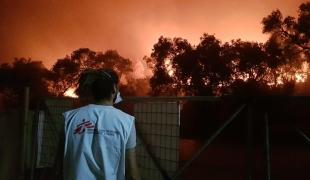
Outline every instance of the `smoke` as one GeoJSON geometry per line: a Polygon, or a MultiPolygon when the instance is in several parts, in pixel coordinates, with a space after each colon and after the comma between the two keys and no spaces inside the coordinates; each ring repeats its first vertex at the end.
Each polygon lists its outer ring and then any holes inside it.
{"type": "Polygon", "coordinates": [[[151,1],[139,0],[81,0],[77,1],[71,0],[29,0],[25,1],[11,0],[0,0],[0,60],[5,61],[11,60],[15,57],[30,57],[34,59],[44,61],[45,65],[50,68],[56,61],[76,49],[86,47],[96,51],[105,51],[109,49],[115,49],[124,57],[130,58],[137,69],[135,73],[137,77],[143,77],[147,69],[139,63],[145,55],[150,55],[152,47],[160,36],[179,37],[187,39],[194,44],[199,42],[200,36],[205,32],[214,34],[225,42],[235,38],[242,38],[248,40],[266,41],[266,36],[261,33],[261,19],[273,10],[278,8],[285,13],[295,16],[297,7],[303,0],[285,0],[280,3],[276,0],[265,1],[257,0],[244,0],[234,1],[220,0],[216,1],[210,0],[197,0],[193,1],[181,0],[155,0],[151,1]]]}

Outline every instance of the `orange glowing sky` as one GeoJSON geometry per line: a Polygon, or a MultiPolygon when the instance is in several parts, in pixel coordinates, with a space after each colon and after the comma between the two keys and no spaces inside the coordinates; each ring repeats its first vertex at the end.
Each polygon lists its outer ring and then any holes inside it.
{"type": "Polygon", "coordinates": [[[223,41],[229,41],[236,38],[247,40],[264,42],[268,37],[261,32],[261,19],[277,8],[285,15],[297,16],[298,6],[306,0],[31,0],[30,0],[0,0],[0,58],[2,62],[11,60],[15,57],[30,57],[36,60],[42,60],[49,69],[58,59],[81,47],[87,47],[96,51],[104,51],[108,49],[115,49],[123,56],[131,59],[136,65],[145,55],[149,56],[154,44],[161,35],[171,37],[182,37],[188,39],[190,43],[195,44],[199,43],[199,38],[204,32],[212,34],[223,41]]]}

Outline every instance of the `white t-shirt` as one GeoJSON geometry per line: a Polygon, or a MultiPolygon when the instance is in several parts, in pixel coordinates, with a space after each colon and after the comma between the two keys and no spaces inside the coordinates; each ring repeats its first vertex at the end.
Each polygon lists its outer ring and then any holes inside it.
{"type": "Polygon", "coordinates": [[[121,180],[125,179],[125,150],[136,146],[136,135],[134,121],[134,117],[127,114],[111,106],[107,106],[91,104],[86,106],[63,113],[65,120],[65,134],[64,157],[64,167],[63,171],[65,180],[121,180]]]}

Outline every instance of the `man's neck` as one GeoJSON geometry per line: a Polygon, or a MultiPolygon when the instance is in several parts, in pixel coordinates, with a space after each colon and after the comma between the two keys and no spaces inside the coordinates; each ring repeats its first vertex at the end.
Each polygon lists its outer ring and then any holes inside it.
{"type": "Polygon", "coordinates": [[[112,99],[110,100],[104,100],[98,101],[94,104],[109,106],[113,106],[113,100],[112,99]]]}

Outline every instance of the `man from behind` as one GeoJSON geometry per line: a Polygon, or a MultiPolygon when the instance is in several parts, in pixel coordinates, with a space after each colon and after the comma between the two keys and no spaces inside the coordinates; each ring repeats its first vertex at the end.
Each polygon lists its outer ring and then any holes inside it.
{"type": "MultiPolygon", "coordinates": [[[[65,180],[124,180],[126,176],[130,179],[141,180],[138,170],[135,153],[136,139],[136,134],[134,121],[134,117],[119,110],[113,107],[113,105],[118,93],[118,85],[119,79],[116,73],[112,70],[98,70],[91,73],[91,83],[88,83],[92,94],[93,103],[68,111],[63,114],[65,119],[64,142],[64,147],[63,174],[65,180]],[[125,176],[125,167],[127,163],[126,172],[125,176]]],[[[81,87],[83,81],[79,81],[81,87]]]]}

